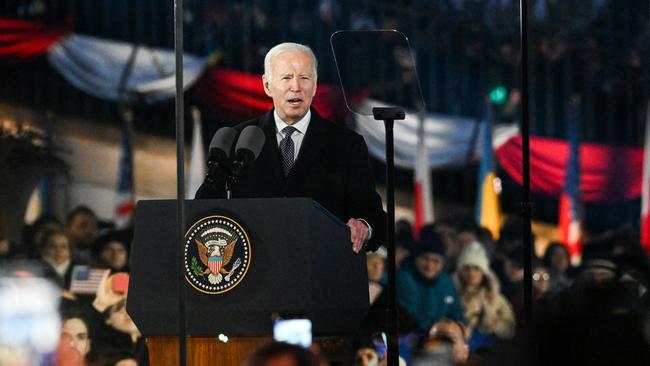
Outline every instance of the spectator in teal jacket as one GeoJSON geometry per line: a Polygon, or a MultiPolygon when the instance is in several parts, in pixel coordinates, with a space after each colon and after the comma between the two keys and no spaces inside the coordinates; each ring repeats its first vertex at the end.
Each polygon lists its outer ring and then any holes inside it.
{"type": "Polygon", "coordinates": [[[397,303],[410,317],[420,331],[428,333],[433,324],[442,319],[447,319],[464,322],[463,310],[453,280],[443,269],[445,265],[445,246],[439,234],[432,232],[428,232],[421,239],[421,243],[415,246],[413,256],[403,264],[397,274],[397,303]]]}

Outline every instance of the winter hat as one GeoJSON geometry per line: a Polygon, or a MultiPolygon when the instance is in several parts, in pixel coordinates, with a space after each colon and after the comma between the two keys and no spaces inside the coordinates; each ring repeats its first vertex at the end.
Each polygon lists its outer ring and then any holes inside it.
{"type": "Polygon", "coordinates": [[[380,246],[377,250],[373,252],[371,251],[367,252],[366,255],[367,257],[371,257],[376,256],[383,258],[381,259],[386,259],[387,257],[387,250],[384,246],[380,246]]]}
{"type": "Polygon", "coordinates": [[[457,264],[457,268],[461,268],[464,266],[475,266],[481,269],[482,272],[486,274],[490,272],[489,264],[489,260],[486,252],[482,245],[478,241],[473,241],[468,245],[467,245],[461,253],[458,259],[457,264]]]}
{"type": "Polygon", "coordinates": [[[432,230],[427,232],[422,231],[421,236],[420,243],[415,246],[414,251],[414,256],[416,257],[422,254],[427,253],[434,253],[445,257],[446,248],[443,241],[441,235],[432,230]]]}

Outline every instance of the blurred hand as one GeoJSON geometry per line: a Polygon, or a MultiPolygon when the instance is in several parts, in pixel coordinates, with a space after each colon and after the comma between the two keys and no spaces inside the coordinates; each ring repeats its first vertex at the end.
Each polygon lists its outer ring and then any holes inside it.
{"type": "Polygon", "coordinates": [[[347,226],[350,228],[350,232],[352,245],[352,249],[355,253],[359,253],[363,246],[368,236],[369,232],[367,225],[361,221],[353,218],[347,222],[347,226]]]}
{"type": "Polygon", "coordinates": [[[113,305],[126,298],[126,293],[122,294],[116,293],[112,290],[112,281],[113,275],[109,275],[111,270],[105,270],[104,274],[101,281],[96,293],[96,296],[92,304],[95,309],[101,313],[105,311],[109,307],[113,305]]]}

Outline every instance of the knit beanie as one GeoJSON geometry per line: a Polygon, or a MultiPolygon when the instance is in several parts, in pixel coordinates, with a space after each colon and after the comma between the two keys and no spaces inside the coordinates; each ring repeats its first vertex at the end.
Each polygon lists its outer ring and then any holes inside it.
{"type": "Polygon", "coordinates": [[[476,241],[474,241],[467,245],[461,253],[458,259],[457,264],[457,268],[461,269],[464,266],[468,265],[475,266],[481,269],[482,272],[486,274],[490,272],[489,261],[486,251],[480,243],[476,241]]]}
{"type": "Polygon", "coordinates": [[[416,245],[413,251],[414,257],[427,253],[434,253],[439,255],[445,257],[446,248],[443,241],[441,235],[434,231],[423,232],[421,234],[420,243],[416,245]]]}

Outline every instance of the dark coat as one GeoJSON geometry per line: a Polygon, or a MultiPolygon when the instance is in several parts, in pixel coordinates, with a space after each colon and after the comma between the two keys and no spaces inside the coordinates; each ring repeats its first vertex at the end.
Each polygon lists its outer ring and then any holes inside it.
{"type": "MultiPolygon", "coordinates": [[[[322,118],[312,109],[311,121],[292,169],[287,177],[283,174],[281,154],[277,144],[276,129],[272,110],[262,116],[234,127],[239,131],[250,125],[256,125],[264,131],[266,140],[258,159],[242,172],[232,191],[232,198],[311,197],[343,221],[347,222],[350,218],[361,218],[366,220],[373,229],[373,237],[366,247],[372,251],[384,243],[386,215],[382,208],[381,198],[375,191],[374,176],[370,165],[366,143],[362,137],[353,131],[322,118]]],[[[210,185],[206,180],[197,192],[196,198],[225,198],[224,181],[217,181],[210,185]]]]}

